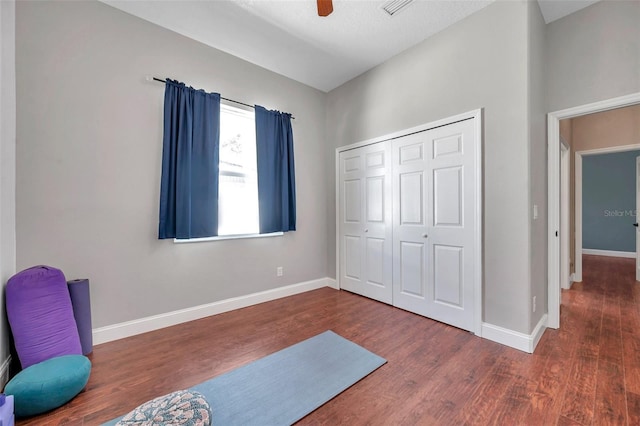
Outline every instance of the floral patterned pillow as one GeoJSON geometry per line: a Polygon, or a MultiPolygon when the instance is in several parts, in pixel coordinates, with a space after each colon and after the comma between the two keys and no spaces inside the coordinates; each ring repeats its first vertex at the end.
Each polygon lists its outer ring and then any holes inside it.
{"type": "Polygon", "coordinates": [[[211,425],[212,412],[210,407],[203,395],[197,392],[189,390],[181,390],[154,399],[141,405],[123,417],[115,426],[164,426],[169,425],[192,426],[206,426],[211,425]]]}

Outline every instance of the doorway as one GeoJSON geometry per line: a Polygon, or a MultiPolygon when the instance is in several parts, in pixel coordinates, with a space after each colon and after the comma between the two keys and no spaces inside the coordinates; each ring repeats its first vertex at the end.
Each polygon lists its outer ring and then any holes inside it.
{"type": "MultiPolygon", "coordinates": [[[[547,327],[554,328],[560,328],[560,289],[562,281],[561,272],[568,266],[560,264],[568,261],[560,254],[568,249],[569,238],[561,238],[561,174],[562,170],[561,163],[561,150],[559,120],[577,117],[588,114],[596,113],[633,105],[640,104],[640,93],[633,94],[549,113],[547,122],[548,138],[548,310],[547,327]]],[[[579,253],[579,246],[576,241],[575,255],[576,273],[579,262],[581,268],[581,245],[579,253]]],[[[576,227],[576,240],[579,233],[576,227]]],[[[576,280],[580,277],[576,274],[576,280]]]]}

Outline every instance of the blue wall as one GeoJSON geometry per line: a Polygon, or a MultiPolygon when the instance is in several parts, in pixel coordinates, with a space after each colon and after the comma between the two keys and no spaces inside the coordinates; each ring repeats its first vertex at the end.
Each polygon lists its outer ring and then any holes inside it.
{"type": "Polygon", "coordinates": [[[631,252],[636,252],[635,229],[632,224],[636,222],[635,179],[636,157],[640,155],[640,151],[630,151],[617,153],[583,156],[583,248],[631,252]]]}

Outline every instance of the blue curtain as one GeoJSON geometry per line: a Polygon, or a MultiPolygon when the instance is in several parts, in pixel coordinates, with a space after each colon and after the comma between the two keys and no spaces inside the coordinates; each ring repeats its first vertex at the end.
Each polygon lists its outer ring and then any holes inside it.
{"type": "Polygon", "coordinates": [[[291,124],[291,114],[269,111],[262,107],[256,105],[255,109],[259,208],[260,233],[283,232],[296,230],[296,210],[295,175],[293,145],[293,134],[291,124]]]}
{"type": "Polygon", "coordinates": [[[218,218],[218,184],[219,150],[220,94],[196,90],[176,81],[166,80],[164,107],[164,128],[159,223],[159,239],[174,238],[182,239],[217,236],[218,218]]]}

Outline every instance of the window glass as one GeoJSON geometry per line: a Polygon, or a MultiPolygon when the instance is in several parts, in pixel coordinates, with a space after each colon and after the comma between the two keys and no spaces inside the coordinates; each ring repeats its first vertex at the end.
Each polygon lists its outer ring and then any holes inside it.
{"type": "Polygon", "coordinates": [[[221,104],[220,126],[219,196],[218,209],[218,236],[228,235],[259,234],[259,218],[257,172],[255,126],[255,120],[253,111],[247,111],[221,104]]]}

